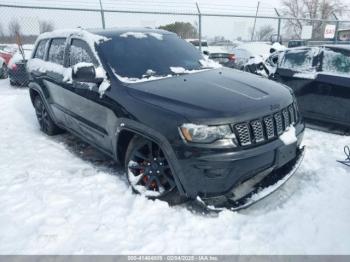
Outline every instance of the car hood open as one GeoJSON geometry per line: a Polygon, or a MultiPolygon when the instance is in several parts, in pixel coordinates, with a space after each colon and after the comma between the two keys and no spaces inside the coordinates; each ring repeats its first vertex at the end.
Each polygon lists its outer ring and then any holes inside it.
{"type": "Polygon", "coordinates": [[[159,107],[181,114],[191,121],[212,124],[230,120],[235,121],[245,120],[270,114],[291,104],[293,100],[290,89],[280,84],[252,74],[226,68],[220,68],[213,70],[208,70],[196,73],[166,78],[160,80],[137,83],[129,85],[129,93],[136,98],[159,107]]]}

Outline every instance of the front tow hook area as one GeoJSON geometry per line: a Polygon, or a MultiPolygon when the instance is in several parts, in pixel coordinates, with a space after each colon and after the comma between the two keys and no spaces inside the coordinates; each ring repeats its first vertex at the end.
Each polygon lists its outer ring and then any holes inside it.
{"type": "Polygon", "coordinates": [[[192,209],[197,209],[206,212],[216,211],[216,213],[225,209],[235,211],[246,208],[263,199],[271,194],[287,182],[295,173],[299,167],[305,155],[305,147],[301,148],[297,149],[297,153],[296,158],[280,168],[273,170],[269,169],[262,172],[234,188],[232,191],[225,195],[217,197],[205,198],[196,197],[198,198],[192,202],[192,209]]]}

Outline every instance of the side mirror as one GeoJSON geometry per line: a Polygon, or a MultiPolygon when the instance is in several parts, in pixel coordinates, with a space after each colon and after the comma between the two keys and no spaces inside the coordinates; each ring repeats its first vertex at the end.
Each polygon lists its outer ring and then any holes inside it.
{"type": "Polygon", "coordinates": [[[79,63],[74,66],[73,67],[73,72],[72,77],[74,81],[92,83],[97,83],[97,84],[102,82],[102,79],[96,78],[96,74],[95,67],[93,64],[85,63],[79,63]]]}
{"type": "Polygon", "coordinates": [[[205,50],[204,52],[203,50],[203,54],[209,56],[209,52],[205,50]]]}

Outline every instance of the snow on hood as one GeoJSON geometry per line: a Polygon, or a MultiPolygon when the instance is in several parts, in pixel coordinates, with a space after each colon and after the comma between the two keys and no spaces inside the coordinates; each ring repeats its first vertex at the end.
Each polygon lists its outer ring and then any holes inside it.
{"type": "MultiPolygon", "coordinates": [[[[199,72],[206,71],[212,69],[220,68],[223,66],[222,65],[210,59],[201,59],[203,60],[199,60],[200,64],[204,67],[202,69],[194,70],[188,70],[182,67],[173,66],[175,67],[170,67],[170,71],[175,74],[179,75],[180,74],[191,74],[199,72]]],[[[172,77],[174,76],[170,74],[163,76],[158,76],[152,75],[150,74],[157,73],[151,69],[148,69],[145,74],[142,78],[128,77],[121,76],[114,70],[113,69],[114,74],[117,78],[119,80],[125,83],[137,83],[151,81],[167,78],[172,77]]]]}

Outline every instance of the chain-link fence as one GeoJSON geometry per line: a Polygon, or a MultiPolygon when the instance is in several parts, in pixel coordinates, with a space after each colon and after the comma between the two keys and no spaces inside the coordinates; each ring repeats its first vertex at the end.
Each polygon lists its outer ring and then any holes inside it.
{"type": "MultiPolygon", "coordinates": [[[[118,6],[104,0],[92,0],[82,7],[77,7],[77,1],[62,0],[59,7],[54,5],[37,5],[38,0],[33,0],[29,6],[22,3],[14,3],[8,4],[0,2],[0,43],[14,43],[16,32],[20,33],[23,43],[33,43],[38,35],[44,31],[49,31],[53,29],[82,27],[87,28],[136,27],[150,27],[155,28],[166,25],[174,25],[176,22],[189,25],[195,30],[183,29],[184,33],[179,35],[185,38],[207,39],[221,44],[227,42],[233,43],[237,41],[270,41],[271,37],[281,39],[285,42],[289,40],[308,39],[315,41],[325,41],[338,42],[337,37],[325,39],[324,33],[327,26],[333,25],[333,30],[338,31],[345,28],[342,34],[342,40],[350,37],[346,30],[350,31],[350,21],[337,20],[335,16],[333,20],[307,19],[300,19],[282,16],[277,9],[271,8],[269,13],[262,15],[258,8],[253,14],[246,14],[244,6],[236,8],[234,11],[221,9],[215,5],[211,6],[207,5],[202,6],[197,3],[187,3],[179,8],[175,0],[168,2],[168,10],[159,10],[155,3],[151,2],[144,6],[135,0],[124,1],[124,5],[118,6]]],[[[203,41],[198,41],[200,45],[203,41]]]]}

